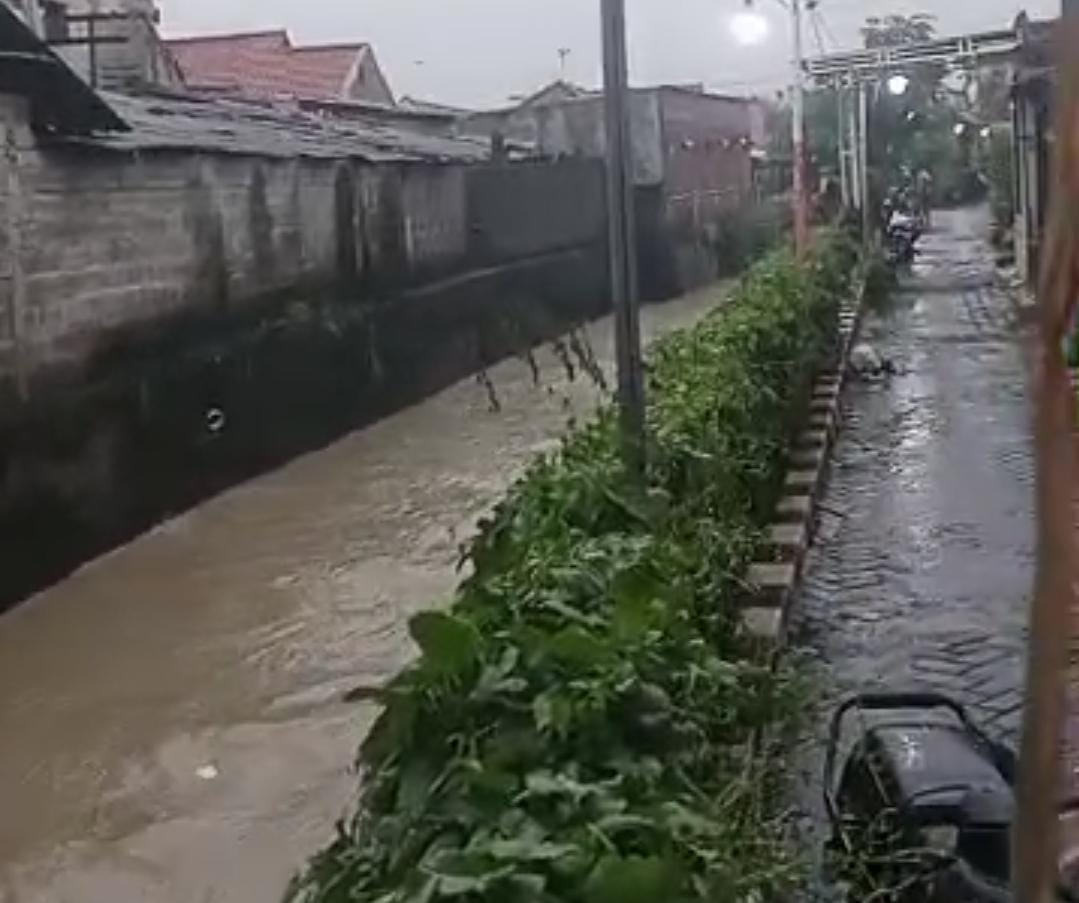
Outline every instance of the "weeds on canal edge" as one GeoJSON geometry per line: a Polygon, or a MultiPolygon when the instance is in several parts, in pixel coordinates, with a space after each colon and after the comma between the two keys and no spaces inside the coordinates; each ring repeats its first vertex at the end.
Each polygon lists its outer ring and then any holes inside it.
{"type": "Polygon", "coordinates": [[[619,465],[616,419],[610,409],[566,439],[559,453],[538,461],[484,524],[466,554],[473,567],[448,612],[423,612],[409,625],[421,658],[373,697],[386,706],[358,755],[363,787],[359,811],[288,889],[289,901],[423,903],[441,900],[610,903],[768,900],[781,894],[797,876],[773,809],[774,759],[750,741],[756,729],[792,719],[796,705],[788,677],[769,668],[739,631],[736,601],[742,576],[779,491],[792,415],[812,374],[833,348],[838,308],[857,255],[844,237],[828,233],[802,265],[778,251],[753,266],[727,305],[695,327],[658,342],[650,357],[650,460],[647,492],[634,491],[619,465]]]}

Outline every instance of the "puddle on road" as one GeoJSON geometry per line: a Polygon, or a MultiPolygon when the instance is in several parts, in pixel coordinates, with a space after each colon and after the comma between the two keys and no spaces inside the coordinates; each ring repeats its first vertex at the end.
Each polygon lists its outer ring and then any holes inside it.
{"type": "MultiPolygon", "coordinates": [[[[410,613],[448,598],[457,581],[458,544],[534,455],[553,446],[570,417],[585,418],[595,409],[600,393],[587,378],[570,383],[557,356],[546,349],[537,355],[542,379],[538,387],[526,362],[509,360],[490,371],[502,412],[491,414],[486,389],[469,379],[416,406],[210,501],[77,572],[64,582],[0,617],[0,901],[24,903],[261,903],[278,899],[289,876],[309,852],[328,840],[356,790],[348,768],[371,711],[340,702],[342,691],[386,679],[411,655],[405,624],[410,613]]],[[[695,322],[723,293],[713,289],[643,311],[646,336],[695,322]]],[[[589,328],[596,355],[611,372],[612,337],[609,319],[589,328]]]]}

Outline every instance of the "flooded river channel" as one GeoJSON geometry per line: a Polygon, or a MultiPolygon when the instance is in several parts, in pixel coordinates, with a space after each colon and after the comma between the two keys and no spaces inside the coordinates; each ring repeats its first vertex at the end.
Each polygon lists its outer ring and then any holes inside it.
{"type": "MultiPolygon", "coordinates": [[[[412,612],[447,599],[454,586],[458,545],[533,456],[555,442],[571,418],[588,416],[599,392],[587,377],[573,382],[549,346],[536,353],[542,377],[537,386],[526,361],[507,360],[489,373],[501,410],[493,412],[488,388],[471,379],[266,476],[246,483],[157,528],[0,617],[0,900],[4,903],[264,903],[278,899],[289,876],[330,834],[355,792],[348,765],[372,712],[340,702],[343,690],[392,675],[410,656],[405,622],[412,612]]],[[[723,295],[715,289],[645,310],[645,332],[651,336],[694,321],[723,295]]],[[[596,354],[610,371],[613,335],[609,318],[588,328],[596,354]]]]}

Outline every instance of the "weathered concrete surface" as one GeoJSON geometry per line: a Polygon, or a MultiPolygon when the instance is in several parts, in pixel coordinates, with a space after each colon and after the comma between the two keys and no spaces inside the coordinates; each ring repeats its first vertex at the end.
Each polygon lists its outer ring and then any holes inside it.
{"type": "Polygon", "coordinates": [[[0,573],[0,610],[67,575],[72,569],[219,492],[421,400],[472,373],[603,313],[607,277],[602,245],[480,270],[367,303],[310,299],[266,310],[257,315],[195,318],[130,334],[82,385],[62,385],[9,412],[0,401],[0,546],[9,554],[0,573]]]}
{"type": "MultiPolygon", "coordinates": [[[[404,623],[411,612],[446,598],[456,584],[457,545],[536,453],[552,445],[571,417],[587,417],[599,394],[586,378],[570,383],[558,357],[547,347],[538,354],[542,381],[536,386],[526,362],[509,360],[489,373],[502,410],[492,414],[487,390],[471,379],[265,477],[238,487],[73,574],[69,579],[0,618],[0,900],[24,903],[264,903],[278,898],[288,877],[310,851],[327,840],[356,788],[347,766],[371,712],[339,702],[342,690],[393,674],[411,654],[404,623]]],[[[653,334],[695,320],[722,297],[717,289],[644,311],[646,332],[653,334]]],[[[595,351],[609,371],[613,353],[609,319],[590,327],[595,351]]]]}
{"type": "Polygon", "coordinates": [[[808,562],[804,592],[796,610],[794,638],[819,679],[820,706],[802,760],[809,840],[816,848],[822,840],[819,789],[822,739],[830,707],[843,695],[865,689],[933,688],[963,700],[992,732],[1016,741],[1019,728],[1028,598],[1032,586],[1035,544],[1030,413],[1016,299],[994,287],[987,221],[980,210],[937,214],[934,231],[923,240],[921,259],[887,313],[868,318],[863,338],[896,363],[900,374],[878,384],[854,383],[846,398],[847,420],[837,448],[829,491],[823,502],[821,530],[808,562]]]}

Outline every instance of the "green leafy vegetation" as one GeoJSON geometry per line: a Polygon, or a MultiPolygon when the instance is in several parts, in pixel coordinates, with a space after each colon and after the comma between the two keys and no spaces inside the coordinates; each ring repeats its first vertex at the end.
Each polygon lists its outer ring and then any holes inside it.
{"type": "Polygon", "coordinates": [[[786,252],[775,252],[753,267],[725,306],[694,328],[670,336],[653,348],[650,360],[650,464],[647,490],[634,489],[619,462],[615,415],[609,410],[567,438],[559,453],[538,461],[484,524],[466,555],[470,570],[449,610],[421,614],[410,623],[420,659],[375,696],[385,707],[358,756],[363,789],[358,813],[288,891],[290,901],[416,903],[447,900],[609,903],[765,900],[780,894],[797,877],[772,800],[776,770],[771,745],[760,741],[760,729],[781,727],[795,715],[791,679],[770,668],[759,647],[740,632],[737,608],[742,576],[777,497],[788,439],[814,371],[833,350],[838,303],[848,287],[855,251],[845,239],[829,233],[801,266],[786,252]]]}

